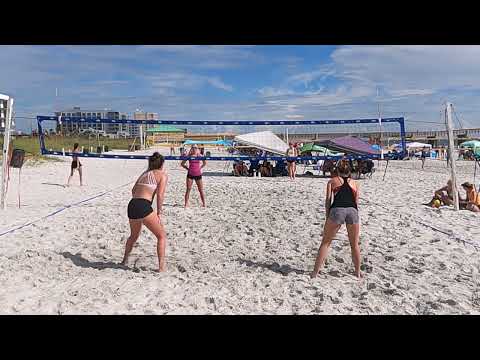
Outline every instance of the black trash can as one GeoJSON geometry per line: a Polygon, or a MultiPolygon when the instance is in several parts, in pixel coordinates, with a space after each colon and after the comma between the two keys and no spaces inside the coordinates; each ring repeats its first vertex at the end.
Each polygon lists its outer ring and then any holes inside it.
{"type": "Polygon", "coordinates": [[[101,146],[97,146],[97,154],[101,154],[102,150],[102,147],[101,146]]]}
{"type": "Polygon", "coordinates": [[[109,147],[107,146],[105,146],[105,150],[103,151],[108,152],[109,151],[109,147]]]}
{"type": "Polygon", "coordinates": [[[25,151],[21,149],[14,149],[12,153],[11,161],[10,162],[10,166],[14,168],[20,168],[23,166],[25,155],[25,151]]]}

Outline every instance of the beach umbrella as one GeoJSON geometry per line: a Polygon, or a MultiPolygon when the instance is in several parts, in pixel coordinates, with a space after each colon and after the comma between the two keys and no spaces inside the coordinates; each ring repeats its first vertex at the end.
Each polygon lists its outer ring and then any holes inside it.
{"type": "Polygon", "coordinates": [[[460,144],[460,147],[465,148],[471,148],[475,149],[476,148],[480,148],[480,141],[474,140],[469,140],[471,141],[462,142],[464,143],[460,144]]]}

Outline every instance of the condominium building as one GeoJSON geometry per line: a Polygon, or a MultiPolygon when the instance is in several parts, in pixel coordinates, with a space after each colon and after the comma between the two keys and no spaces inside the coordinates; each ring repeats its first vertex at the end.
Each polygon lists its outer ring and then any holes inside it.
{"type": "Polygon", "coordinates": [[[7,100],[4,100],[0,98],[0,120],[1,124],[0,127],[0,131],[4,132],[4,126],[7,115],[7,100]]]}
{"type": "MultiPolygon", "coordinates": [[[[129,124],[117,124],[95,123],[62,123],[62,125],[57,125],[57,132],[63,129],[64,132],[80,132],[83,130],[91,129],[105,132],[107,134],[117,134],[120,132],[129,133],[129,124]]],[[[79,107],[73,107],[73,108],[55,112],[55,116],[69,117],[92,118],[117,120],[124,119],[128,119],[128,115],[120,112],[107,109],[101,110],[90,110],[82,109],[79,107]]]]}
{"type": "MultiPolygon", "coordinates": [[[[7,112],[8,100],[5,99],[9,97],[0,94],[0,132],[2,132],[3,133],[5,129],[5,123],[7,116],[7,112]]],[[[12,123],[12,128],[14,127],[12,123]]]]}
{"type": "MultiPolygon", "coordinates": [[[[136,110],[134,113],[133,120],[159,120],[159,117],[157,113],[140,111],[141,110],[136,110]]],[[[137,125],[132,125],[130,130],[130,134],[133,136],[139,136],[139,126],[137,125]]],[[[146,129],[150,129],[156,126],[157,125],[147,125],[143,128],[146,129]]]]}

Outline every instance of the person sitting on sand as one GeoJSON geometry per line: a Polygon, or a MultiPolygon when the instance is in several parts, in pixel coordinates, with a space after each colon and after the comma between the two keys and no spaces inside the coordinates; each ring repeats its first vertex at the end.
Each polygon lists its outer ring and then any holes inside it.
{"type": "MultiPolygon", "coordinates": [[[[202,204],[202,207],[206,207],[205,200],[205,196],[203,187],[202,174],[202,169],[207,165],[205,160],[183,160],[180,165],[187,170],[186,188],[184,208],[188,208],[189,197],[194,180],[198,188],[202,204]],[[186,161],[190,162],[187,168],[186,161]]],[[[193,145],[188,154],[189,157],[201,157],[201,153],[197,145],[193,145]]]]}
{"type": "Polygon", "coordinates": [[[161,219],[164,197],[168,178],[164,166],[164,157],[157,152],[148,158],[148,170],[141,174],[134,186],[132,190],[132,198],[129,203],[127,211],[130,227],[130,235],[127,241],[122,265],[127,265],[128,259],[133,247],[141,232],[142,225],[144,225],[157,237],[157,253],[159,264],[159,272],[165,271],[165,255],[166,233],[162,224],[161,219]],[[152,205],[155,195],[157,195],[157,210],[156,214],[153,212],[152,205]]]}
{"type": "Polygon", "coordinates": [[[248,176],[248,168],[243,161],[239,161],[238,163],[234,164],[234,176],[248,176]]]}
{"type": "Polygon", "coordinates": [[[434,206],[435,200],[439,200],[441,203],[441,205],[445,205],[448,206],[453,205],[454,200],[453,199],[453,194],[452,181],[448,179],[447,185],[435,191],[434,195],[431,201],[425,205],[432,207],[434,206]]]}
{"type": "Polygon", "coordinates": [[[460,207],[473,212],[480,212],[480,195],[476,190],[474,185],[468,182],[466,182],[461,185],[464,190],[465,190],[466,194],[466,199],[461,199],[460,202],[460,207]]]}
{"type": "Polygon", "coordinates": [[[332,177],[335,169],[335,162],[332,160],[325,160],[322,167],[323,176],[325,177],[327,172],[329,172],[332,177]]]}
{"type": "Polygon", "coordinates": [[[315,264],[311,277],[315,278],[323,265],[328,253],[328,250],[335,236],[342,224],[346,224],[347,231],[352,253],[352,258],[355,270],[355,275],[359,278],[361,277],[360,266],[361,261],[359,243],[359,233],[360,229],[359,224],[358,206],[359,198],[359,189],[355,180],[351,179],[351,170],[347,160],[342,160],[337,167],[337,175],[330,180],[327,184],[325,205],[326,213],[326,221],[324,227],[323,237],[321,245],[319,249],[315,264]]]}
{"type": "Polygon", "coordinates": [[[268,161],[264,161],[261,166],[260,168],[260,172],[262,177],[271,177],[273,173],[272,174],[273,168],[268,161]]]}

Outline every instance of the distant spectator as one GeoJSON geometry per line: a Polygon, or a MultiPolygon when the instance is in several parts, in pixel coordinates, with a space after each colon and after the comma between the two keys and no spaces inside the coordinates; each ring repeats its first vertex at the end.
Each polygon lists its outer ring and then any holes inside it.
{"type": "Polygon", "coordinates": [[[427,148],[428,147],[423,147],[421,154],[422,168],[423,170],[424,168],[424,167],[427,156],[429,156],[429,152],[427,148]]]}

